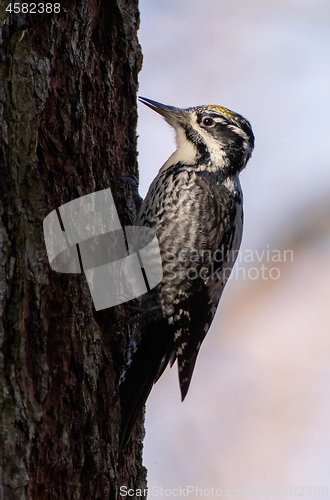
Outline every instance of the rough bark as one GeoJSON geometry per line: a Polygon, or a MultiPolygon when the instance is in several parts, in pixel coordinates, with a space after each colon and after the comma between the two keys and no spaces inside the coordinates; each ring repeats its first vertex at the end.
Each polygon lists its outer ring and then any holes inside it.
{"type": "Polygon", "coordinates": [[[66,202],[110,186],[123,225],[131,224],[134,216],[130,187],[121,178],[126,174],[137,174],[136,147],[136,105],[137,75],[141,65],[141,55],[136,33],[139,21],[137,0],[69,0],[61,3],[61,13],[9,15],[4,8],[10,3],[1,1],[0,138],[0,488],[0,499],[11,500],[95,499],[120,498],[118,489],[120,485],[143,489],[145,485],[145,470],[142,465],[142,422],[136,428],[127,453],[118,455],[118,438],[120,415],[117,384],[124,362],[124,354],[129,337],[128,313],[124,306],[95,312],[84,274],[61,274],[50,270],[43,237],[43,220],[47,214],[66,202]]]}

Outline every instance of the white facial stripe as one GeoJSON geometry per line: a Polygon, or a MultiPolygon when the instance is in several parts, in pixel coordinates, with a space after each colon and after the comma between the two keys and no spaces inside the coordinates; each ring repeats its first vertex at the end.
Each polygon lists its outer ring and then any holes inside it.
{"type": "MultiPolygon", "coordinates": [[[[211,118],[217,123],[229,124],[227,123],[229,122],[225,119],[221,117],[215,117],[210,115],[210,119],[211,118]]],[[[208,128],[212,128],[212,126],[211,126],[208,128]]]]}
{"type": "Polygon", "coordinates": [[[223,162],[225,155],[225,153],[221,146],[225,146],[219,141],[220,140],[213,137],[207,131],[203,129],[198,127],[198,132],[202,137],[207,147],[210,154],[211,162],[215,164],[216,165],[218,165],[223,162]]]}
{"type": "Polygon", "coordinates": [[[184,129],[180,126],[176,125],[175,129],[176,133],[176,137],[177,149],[170,157],[165,163],[162,168],[163,169],[169,166],[180,162],[184,164],[194,164],[197,153],[197,150],[195,145],[187,139],[184,129]]]}
{"type": "Polygon", "coordinates": [[[239,127],[235,125],[229,123],[228,128],[231,130],[236,133],[236,134],[241,136],[242,138],[247,139],[247,134],[239,127]]]}

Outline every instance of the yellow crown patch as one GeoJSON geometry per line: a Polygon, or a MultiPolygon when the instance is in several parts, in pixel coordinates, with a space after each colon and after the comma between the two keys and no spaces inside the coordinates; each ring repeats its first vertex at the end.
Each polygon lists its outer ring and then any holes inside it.
{"type": "Polygon", "coordinates": [[[209,105],[208,107],[217,111],[218,111],[223,114],[229,118],[236,118],[238,117],[237,113],[234,112],[224,107],[217,105],[209,105]]]}

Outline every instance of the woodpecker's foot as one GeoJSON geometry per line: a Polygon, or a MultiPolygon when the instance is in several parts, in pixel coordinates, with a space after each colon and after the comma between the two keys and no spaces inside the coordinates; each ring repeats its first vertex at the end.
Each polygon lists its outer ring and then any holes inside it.
{"type": "Polygon", "coordinates": [[[130,185],[132,191],[132,195],[137,212],[142,205],[143,199],[139,194],[138,189],[138,181],[135,175],[129,174],[131,175],[124,176],[123,179],[125,181],[130,185]]]}

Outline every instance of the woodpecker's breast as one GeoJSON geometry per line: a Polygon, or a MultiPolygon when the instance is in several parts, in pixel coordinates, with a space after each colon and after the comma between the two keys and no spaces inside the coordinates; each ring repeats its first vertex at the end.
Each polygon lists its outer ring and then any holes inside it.
{"type": "Polygon", "coordinates": [[[167,306],[170,315],[173,301],[177,299],[178,293],[193,293],[206,284],[208,288],[211,304],[217,304],[236,257],[242,235],[242,195],[238,178],[224,181],[206,170],[198,171],[192,166],[183,165],[179,162],[178,164],[162,169],[152,184],[139,212],[137,224],[146,225],[155,229],[159,243],[163,262],[163,280],[159,290],[167,306]]]}

